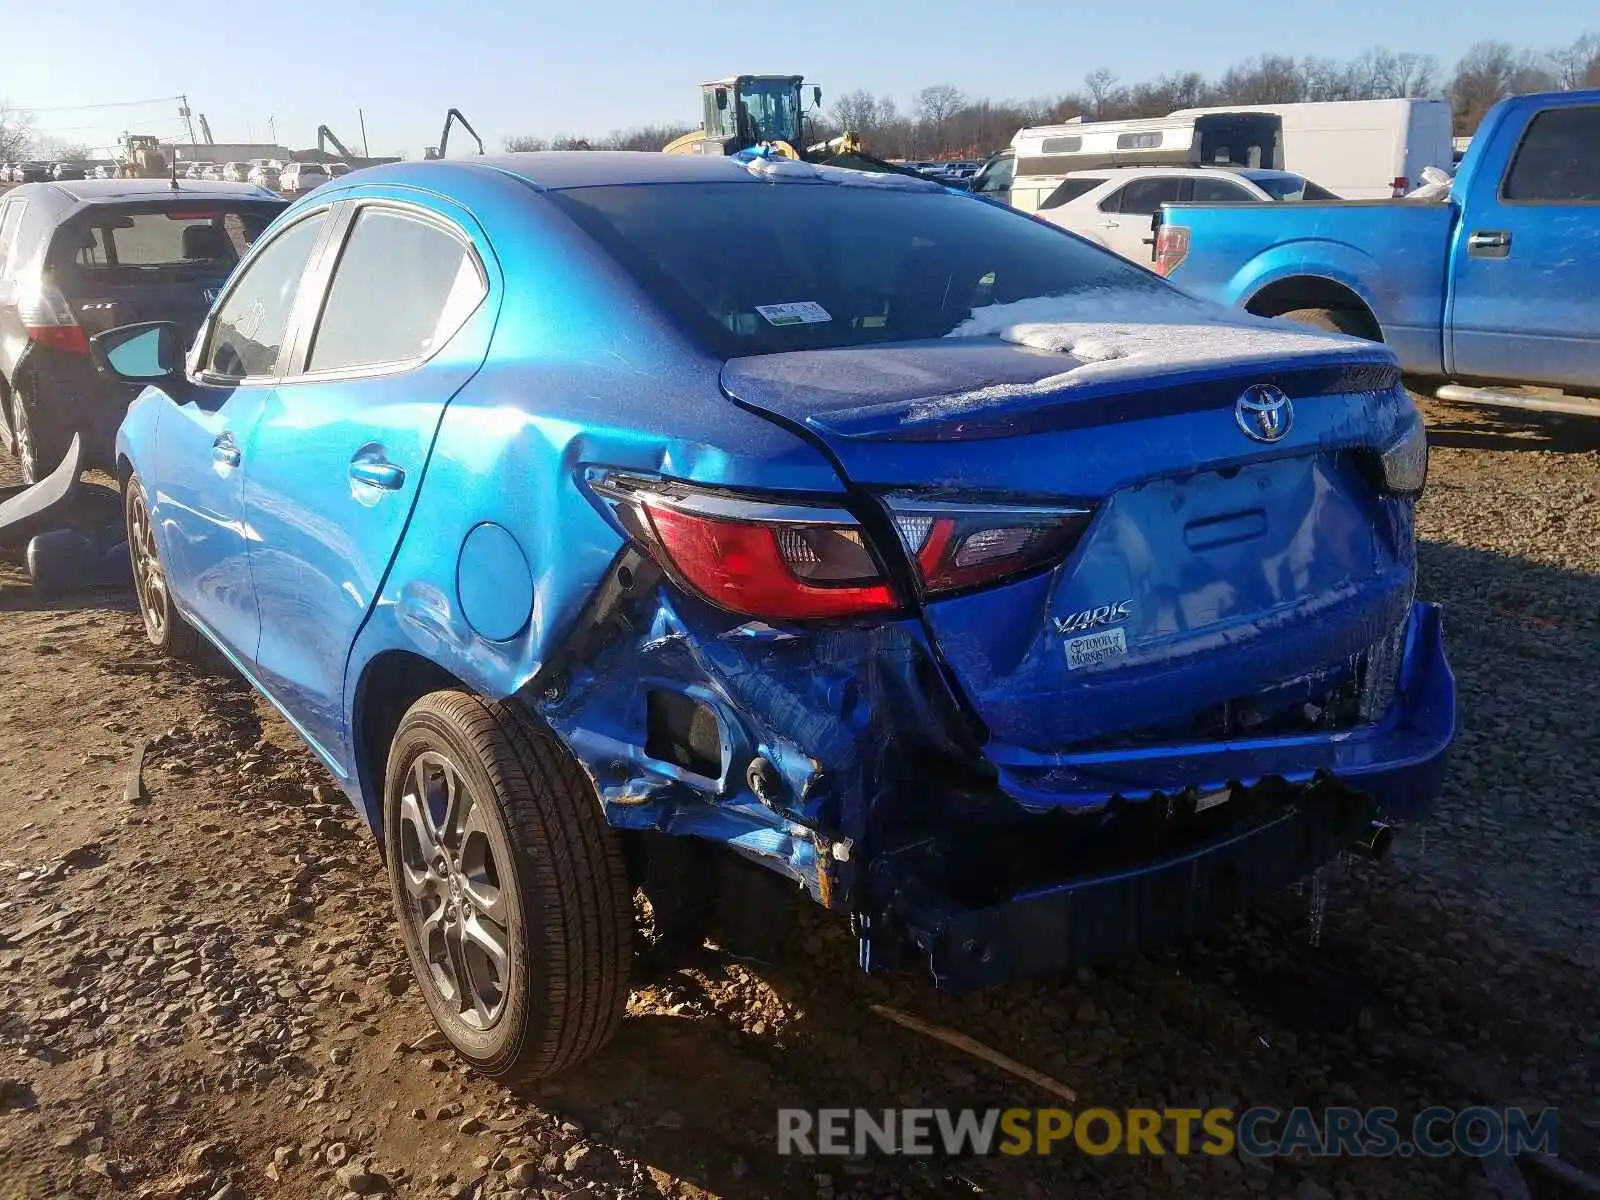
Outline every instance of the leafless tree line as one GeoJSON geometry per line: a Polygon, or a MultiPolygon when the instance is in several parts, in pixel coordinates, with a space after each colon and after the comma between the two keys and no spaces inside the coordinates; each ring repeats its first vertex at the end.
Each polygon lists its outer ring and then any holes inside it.
{"type": "MultiPolygon", "coordinates": [[[[950,83],[924,87],[907,110],[892,98],[863,88],[839,94],[814,117],[809,135],[818,141],[848,129],[859,134],[869,151],[882,157],[920,160],[941,157],[981,158],[1007,143],[1018,128],[1072,119],[1109,120],[1159,116],[1188,107],[1444,96],[1452,102],[1456,134],[1470,135],[1494,102],[1524,92],[1600,87],[1600,34],[1589,34],[1558,50],[1534,51],[1491,40],[1475,44],[1446,75],[1434,56],[1374,48],[1350,60],[1266,55],[1234,65],[1212,80],[1196,70],[1125,85],[1106,68],[1091,71],[1078,89],[1053,98],[999,101],[969,97],[950,83]]],[[[602,138],[520,136],[506,140],[507,150],[595,148],[657,150],[693,126],[661,125],[616,131],[602,138]]]]}

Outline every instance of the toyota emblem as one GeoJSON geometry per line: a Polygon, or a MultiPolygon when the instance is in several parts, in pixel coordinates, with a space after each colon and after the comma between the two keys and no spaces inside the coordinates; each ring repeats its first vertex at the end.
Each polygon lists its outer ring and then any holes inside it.
{"type": "Polygon", "coordinates": [[[1289,397],[1279,388],[1266,384],[1256,384],[1247,389],[1235,403],[1235,415],[1238,426],[1252,440],[1265,443],[1280,441],[1290,431],[1293,421],[1293,408],[1289,397]]]}

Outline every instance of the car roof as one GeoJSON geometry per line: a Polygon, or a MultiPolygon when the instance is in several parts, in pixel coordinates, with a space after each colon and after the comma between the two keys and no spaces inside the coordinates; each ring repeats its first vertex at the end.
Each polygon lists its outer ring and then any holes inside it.
{"type": "Polygon", "coordinates": [[[515,177],[541,190],[562,190],[602,186],[698,183],[784,182],[790,179],[900,187],[907,190],[942,191],[942,186],[930,180],[902,175],[862,177],[868,173],[781,160],[770,163],[747,163],[730,157],[638,151],[542,151],[396,163],[362,170],[362,182],[401,182],[421,186],[444,187],[449,173],[491,170],[515,177]]]}
{"type": "Polygon", "coordinates": [[[1262,168],[1254,168],[1222,164],[1207,165],[1133,166],[1076,169],[1065,173],[1065,178],[1127,179],[1138,176],[1157,175],[1205,176],[1219,174],[1230,174],[1250,180],[1277,179],[1301,179],[1295,172],[1262,168]]]}
{"type": "Polygon", "coordinates": [[[180,176],[178,189],[174,190],[169,178],[63,181],[48,185],[79,203],[95,203],[151,200],[180,195],[184,197],[215,199],[278,199],[270,193],[253,185],[207,181],[199,185],[180,176]]]}

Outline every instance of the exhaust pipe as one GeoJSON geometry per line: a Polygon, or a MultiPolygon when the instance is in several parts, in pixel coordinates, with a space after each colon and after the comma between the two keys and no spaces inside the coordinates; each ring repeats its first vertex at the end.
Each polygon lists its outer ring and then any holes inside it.
{"type": "Polygon", "coordinates": [[[1369,822],[1363,831],[1349,845],[1350,852],[1374,861],[1382,859],[1387,853],[1393,841],[1393,827],[1386,823],[1374,820],[1369,822]]]}

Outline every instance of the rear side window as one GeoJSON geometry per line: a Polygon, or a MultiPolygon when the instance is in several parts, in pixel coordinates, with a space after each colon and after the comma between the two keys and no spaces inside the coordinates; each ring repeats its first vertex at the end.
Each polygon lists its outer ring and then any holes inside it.
{"type": "Polygon", "coordinates": [[[412,361],[427,357],[462,325],[487,291],[475,259],[463,242],[433,223],[390,209],[371,207],[360,209],[336,269],[307,364],[308,371],[344,370],[412,361]]]}
{"type": "Polygon", "coordinates": [[[1138,215],[1153,215],[1165,203],[1179,201],[1184,178],[1179,177],[1152,177],[1132,181],[1100,204],[1101,211],[1138,215]]]}
{"type": "Polygon", "coordinates": [[[1055,208],[1080,197],[1100,186],[1107,181],[1103,178],[1079,178],[1066,180],[1039,205],[1041,210],[1055,208]]]}
{"type": "Polygon", "coordinates": [[[25,204],[19,200],[0,205],[0,276],[8,273],[12,248],[18,238],[25,204]]]}
{"type": "Polygon", "coordinates": [[[54,235],[50,257],[53,266],[83,273],[119,273],[137,275],[227,274],[281,210],[281,205],[223,206],[201,202],[190,208],[161,207],[97,206],[68,220],[54,235]]]}
{"type": "Polygon", "coordinates": [[[1233,181],[1217,178],[1197,178],[1192,181],[1191,200],[1196,202],[1211,203],[1241,202],[1256,200],[1255,196],[1233,181]]]}
{"type": "Polygon", "coordinates": [[[1506,201],[1588,203],[1600,202],[1600,106],[1580,106],[1550,110],[1537,115],[1530,123],[1507,174],[1502,196],[1506,201]]]}
{"type": "Polygon", "coordinates": [[[296,297],[311,256],[327,219],[325,212],[294,223],[271,241],[244,271],[218,311],[202,367],[206,373],[232,380],[274,375],[296,297]]]}

